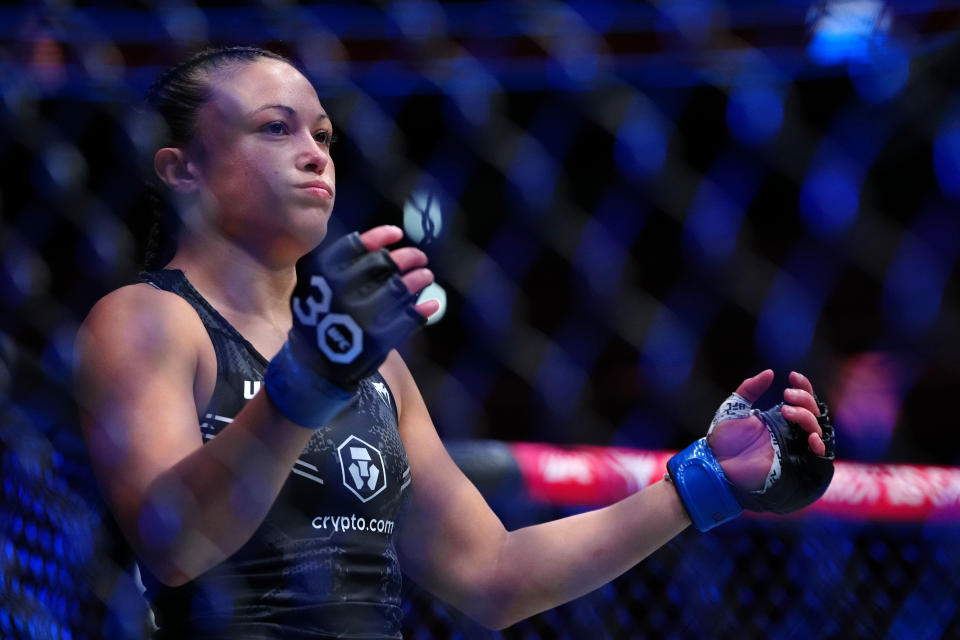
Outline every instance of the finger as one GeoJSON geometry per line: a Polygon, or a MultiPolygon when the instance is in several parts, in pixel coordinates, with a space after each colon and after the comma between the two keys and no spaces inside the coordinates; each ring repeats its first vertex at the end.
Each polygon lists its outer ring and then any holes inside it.
{"type": "Polygon", "coordinates": [[[421,314],[424,318],[428,318],[440,309],[440,304],[438,300],[431,299],[414,306],[415,310],[421,314]]]}
{"type": "Polygon", "coordinates": [[[813,453],[819,456],[825,456],[826,451],[825,444],[820,436],[814,432],[808,435],[808,444],[813,453]]]}
{"type": "Polygon", "coordinates": [[[793,370],[788,377],[789,383],[794,387],[799,388],[807,392],[812,396],[815,394],[811,383],[806,376],[793,370]]]}
{"type": "Polygon", "coordinates": [[[403,231],[399,227],[392,225],[382,225],[371,229],[361,234],[360,238],[368,251],[375,251],[388,245],[399,241],[403,236],[403,231]]]}
{"type": "Polygon", "coordinates": [[[737,389],[736,393],[752,404],[757,401],[764,392],[768,389],[774,378],[774,374],[771,369],[767,369],[756,375],[743,381],[737,389]]]}
{"type": "Polygon", "coordinates": [[[412,293],[417,293],[434,281],[434,275],[429,269],[423,268],[417,268],[403,275],[402,280],[407,289],[412,293]]]}
{"type": "Polygon", "coordinates": [[[788,388],[784,390],[783,396],[785,401],[792,405],[805,408],[815,416],[821,415],[815,400],[811,394],[804,390],[796,388],[788,388]]]}
{"type": "Polygon", "coordinates": [[[781,407],[781,412],[785,419],[798,425],[806,432],[817,435],[822,438],[822,430],[814,415],[807,409],[786,404],[781,407]]]}
{"type": "Polygon", "coordinates": [[[419,249],[414,247],[403,247],[390,252],[390,257],[396,264],[400,273],[404,273],[413,269],[426,266],[428,262],[427,255],[419,249]]]}

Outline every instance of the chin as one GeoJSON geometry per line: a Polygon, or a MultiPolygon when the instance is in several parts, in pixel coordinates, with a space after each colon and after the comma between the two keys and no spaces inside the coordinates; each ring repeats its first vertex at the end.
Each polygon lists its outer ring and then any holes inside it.
{"type": "Polygon", "coordinates": [[[303,249],[304,254],[310,251],[320,244],[326,237],[328,230],[328,223],[329,215],[325,215],[322,223],[317,224],[316,220],[312,221],[310,225],[305,225],[295,230],[295,236],[301,245],[303,249]]]}

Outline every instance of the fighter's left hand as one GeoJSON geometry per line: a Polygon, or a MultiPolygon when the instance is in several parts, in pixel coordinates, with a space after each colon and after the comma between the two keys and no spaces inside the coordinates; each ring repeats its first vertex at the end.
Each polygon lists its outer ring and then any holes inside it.
{"type": "MultiPolygon", "coordinates": [[[[751,414],[714,421],[708,436],[708,443],[728,478],[735,484],[745,490],[752,491],[762,488],[773,463],[774,452],[767,428],[756,414],[751,414]]],[[[780,411],[785,419],[798,425],[807,435],[807,442],[812,452],[819,456],[825,455],[825,445],[822,439],[822,430],[816,419],[820,414],[810,381],[800,372],[791,372],[788,379],[791,386],[784,390],[784,403],[780,411]]],[[[773,371],[769,369],[743,381],[735,391],[751,407],[769,387],[774,379],[773,371]]]]}

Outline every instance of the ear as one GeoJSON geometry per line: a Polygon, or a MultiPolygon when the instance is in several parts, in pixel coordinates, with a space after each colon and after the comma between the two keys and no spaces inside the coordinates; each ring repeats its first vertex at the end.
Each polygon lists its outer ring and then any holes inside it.
{"type": "Polygon", "coordinates": [[[197,190],[199,176],[194,163],[188,160],[187,155],[183,149],[174,147],[166,147],[158,150],[154,157],[154,168],[157,175],[163,182],[175,192],[181,194],[189,194],[197,190]]]}

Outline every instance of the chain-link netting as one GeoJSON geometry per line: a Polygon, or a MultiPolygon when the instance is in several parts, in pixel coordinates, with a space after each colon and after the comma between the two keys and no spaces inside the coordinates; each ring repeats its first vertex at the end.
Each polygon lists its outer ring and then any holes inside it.
{"type": "MultiPolygon", "coordinates": [[[[960,104],[955,86],[959,58],[950,33],[960,19],[956,3],[927,1],[711,2],[403,2],[354,3],[29,3],[0,7],[0,381],[3,482],[0,510],[0,634],[15,637],[123,637],[144,622],[136,590],[102,550],[108,517],[98,511],[70,399],[74,331],[97,298],[132,279],[153,219],[138,168],[152,142],[131,107],[163,67],[205,43],[257,43],[293,56],[315,83],[337,130],[338,195],[332,234],[390,221],[414,229],[446,294],[446,317],[420,334],[405,352],[442,436],[677,449],[701,435],[716,405],[741,378],[767,366],[805,371],[834,409],[843,459],[957,465],[960,440],[950,402],[960,384],[957,260],[960,243],[960,104]]],[[[689,531],[622,578],[589,596],[512,628],[507,637],[955,637],[958,631],[954,526],[851,524],[820,518],[808,521],[744,521],[701,536],[689,531]]],[[[484,636],[483,632],[417,591],[410,593],[407,620],[409,637],[484,636]]],[[[507,522],[557,515],[538,505],[498,502],[507,522]]]]}
{"type": "Polygon", "coordinates": [[[665,546],[632,571],[587,596],[517,624],[501,633],[487,631],[412,586],[405,634],[412,638],[643,638],[652,639],[737,638],[750,639],[785,638],[953,638],[960,634],[956,600],[960,593],[955,578],[958,567],[954,528],[893,527],[865,524],[852,527],[824,521],[785,524],[743,522],[706,535],[690,530],[665,546]]]}

